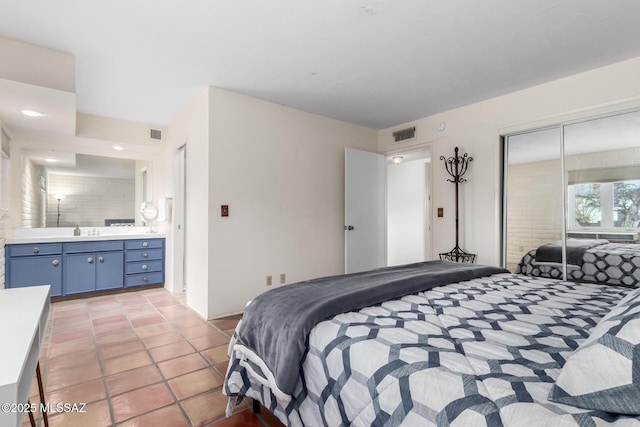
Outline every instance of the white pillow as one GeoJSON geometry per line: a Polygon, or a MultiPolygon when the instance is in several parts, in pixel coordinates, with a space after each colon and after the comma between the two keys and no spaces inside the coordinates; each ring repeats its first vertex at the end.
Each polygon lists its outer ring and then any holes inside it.
{"type": "Polygon", "coordinates": [[[619,414],[640,415],[640,289],[637,289],[620,301],[593,329],[591,334],[567,360],[549,395],[549,400],[588,409],[599,410],[619,414]]]}

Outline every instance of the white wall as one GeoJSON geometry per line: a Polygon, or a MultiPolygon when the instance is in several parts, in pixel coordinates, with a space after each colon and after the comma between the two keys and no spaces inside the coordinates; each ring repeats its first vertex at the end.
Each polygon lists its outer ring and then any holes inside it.
{"type": "Polygon", "coordinates": [[[500,135],[522,130],[617,110],[640,106],[640,57],[629,60],[446,112],[379,131],[379,148],[381,152],[389,152],[432,144],[432,183],[433,253],[444,252],[452,248],[455,238],[453,184],[446,181],[447,177],[442,161],[435,160],[442,156],[452,156],[454,147],[459,145],[461,152],[468,152],[474,159],[466,176],[469,182],[460,185],[461,231],[461,246],[469,252],[478,253],[478,263],[500,264],[501,208],[501,160],[500,135]],[[393,144],[392,131],[409,125],[416,125],[417,141],[406,144],[393,144]],[[438,218],[434,215],[438,207],[444,207],[444,218],[438,218]],[[436,129],[441,121],[447,124],[446,131],[440,132],[436,129]]]}
{"type": "Polygon", "coordinates": [[[427,260],[426,247],[426,239],[427,231],[426,224],[427,168],[426,159],[405,162],[398,164],[391,164],[387,166],[387,259],[388,265],[397,265],[427,260]]]}
{"type": "MultiPolygon", "coordinates": [[[[211,267],[209,254],[211,250],[209,201],[210,195],[210,143],[209,88],[207,88],[190,103],[172,122],[167,128],[163,137],[167,142],[167,149],[157,160],[158,167],[154,167],[154,188],[161,197],[174,197],[175,192],[172,172],[175,153],[180,146],[187,144],[187,151],[186,240],[188,247],[185,269],[187,273],[187,303],[203,317],[209,317],[209,283],[214,273],[211,267]]],[[[166,225],[166,257],[165,286],[172,291],[179,291],[174,288],[175,261],[173,247],[176,222],[166,225]]]]}
{"type": "Polygon", "coordinates": [[[265,284],[267,274],[273,276],[275,286],[279,286],[279,274],[286,273],[288,283],[326,275],[343,273],[344,267],[344,148],[349,147],[375,151],[377,146],[377,131],[217,89],[211,89],[211,142],[208,209],[211,213],[208,238],[210,246],[209,263],[211,270],[208,315],[212,317],[241,311],[249,300],[268,289],[265,284]],[[221,204],[229,205],[230,217],[220,217],[221,204]]]}

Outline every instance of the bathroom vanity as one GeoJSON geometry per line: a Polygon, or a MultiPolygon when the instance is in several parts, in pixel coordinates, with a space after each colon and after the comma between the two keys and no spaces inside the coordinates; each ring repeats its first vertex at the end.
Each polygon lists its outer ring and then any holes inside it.
{"type": "Polygon", "coordinates": [[[164,283],[165,249],[165,238],[156,234],[132,234],[115,236],[106,235],[94,236],[56,237],[43,237],[39,239],[13,239],[5,246],[6,270],[6,288],[16,288],[43,285],[51,286],[51,296],[64,296],[139,286],[164,283]]]}

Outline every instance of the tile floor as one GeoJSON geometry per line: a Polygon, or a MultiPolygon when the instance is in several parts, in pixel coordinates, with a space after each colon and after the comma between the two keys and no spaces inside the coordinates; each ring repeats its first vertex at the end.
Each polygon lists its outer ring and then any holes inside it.
{"type": "MultiPolygon", "coordinates": [[[[86,403],[85,412],[49,414],[49,423],[51,427],[155,426],[213,426],[220,427],[243,426],[282,426],[279,422],[264,410],[257,416],[244,403],[229,419],[224,416],[227,400],[221,391],[228,360],[226,353],[229,340],[238,321],[239,316],[205,322],[178,298],[163,289],[147,290],[57,302],[53,302],[40,361],[47,401],[51,403],[86,403]]],[[[37,402],[37,389],[34,383],[31,402],[37,402]]],[[[42,425],[41,416],[37,422],[42,425]]]]}

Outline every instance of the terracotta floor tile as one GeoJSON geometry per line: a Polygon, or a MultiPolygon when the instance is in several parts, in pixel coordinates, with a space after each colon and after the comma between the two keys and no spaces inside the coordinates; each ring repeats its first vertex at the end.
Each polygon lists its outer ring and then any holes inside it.
{"type": "Polygon", "coordinates": [[[204,350],[210,348],[217,347],[229,343],[230,338],[212,328],[206,335],[190,339],[190,342],[199,350],[204,350]]]}
{"type": "Polygon", "coordinates": [[[174,427],[187,426],[188,423],[184,415],[178,406],[174,404],[132,419],[128,421],[118,425],[118,427],[174,427]]]}
{"type": "Polygon", "coordinates": [[[237,413],[228,418],[225,418],[214,423],[211,427],[264,427],[264,425],[258,416],[249,410],[244,410],[237,413]]]}
{"type": "Polygon", "coordinates": [[[49,357],[54,357],[59,355],[72,354],[76,352],[95,350],[95,345],[93,339],[89,338],[81,340],[78,341],[68,342],[61,344],[53,344],[49,346],[49,351],[48,353],[49,357]]]}
{"type": "Polygon", "coordinates": [[[142,307],[136,306],[130,306],[125,309],[125,313],[129,319],[135,319],[144,317],[157,316],[160,314],[151,304],[146,304],[142,307]]]}
{"type": "Polygon", "coordinates": [[[203,426],[216,420],[224,418],[228,398],[218,391],[213,391],[190,398],[181,402],[190,419],[194,426],[198,427],[203,426]]]}
{"type": "Polygon", "coordinates": [[[53,391],[46,394],[46,402],[54,404],[57,403],[89,403],[104,399],[106,398],[106,395],[104,385],[102,378],[98,378],[98,379],[53,391]]]}
{"type": "Polygon", "coordinates": [[[157,324],[166,323],[166,319],[162,316],[155,314],[157,315],[148,316],[144,317],[134,318],[131,320],[131,324],[132,324],[134,328],[151,325],[157,324]]]}
{"type": "Polygon", "coordinates": [[[126,317],[122,314],[117,314],[119,315],[107,316],[92,320],[92,322],[94,326],[117,322],[122,321],[127,321],[126,317]]]}
{"type": "Polygon", "coordinates": [[[223,383],[222,377],[212,368],[206,368],[201,370],[197,371],[181,376],[169,380],[169,384],[175,395],[180,400],[220,387],[223,383]]]}
{"type": "Polygon", "coordinates": [[[167,323],[158,324],[136,328],[135,329],[136,333],[142,338],[146,337],[160,334],[171,331],[173,330],[172,326],[167,323]]]}
{"type": "Polygon", "coordinates": [[[171,319],[172,324],[177,328],[181,330],[191,328],[197,326],[209,326],[206,321],[194,314],[182,314],[184,315],[177,316],[171,319]]]}
{"type": "Polygon", "coordinates": [[[124,355],[142,351],[144,350],[144,346],[140,340],[125,341],[127,342],[110,343],[98,346],[99,351],[101,359],[104,360],[124,355]]]}
{"type": "Polygon", "coordinates": [[[157,309],[164,314],[170,314],[168,313],[177,314],[183,314],[189,312],[188,308],[181,304],[175,304],[177,305],[173,305],[160,307],[157,309]]]}
{"type": "Polygon", "coordinates": [[[166,360],[173,359],[180,356],[196,352],[190,344],[185,341],[180,341],[178,342],[159,347],[148,350],[155,362],[160,362],[166,360]]]}
{"type": "Polygon", "coordinates": [[[106,378],[107,387],[111,396],[114,396],[129,391],[163,381],[163,377],[158,369],[155,365],[151,365],[134,369],[108,376],[106,378]]]}
{"type": "Polygon", "coordinates": [[[207,324],[203,322],[203,324],[187,328],[181,328],[180,333],[186,338],[190,339],[203,336],[208,334],[213,331],[218,332],[214,328],[207,324]]]}
{"type": "Polygon", "coordinates": [[[103,366],[105,375],[110,375],[152,364],[152,361],[146,351],[142,351],[138,352],[116,357],[103,361],[103,366]]]}
{"type": "Polygon", "coordinates": [[[212,348],[201,352],[201,354],[205,356],[213,365],[224,362],[229,360],[227,353],[228,349],[228,345],[223,345],[218,347],[212,348]]]}
{"type": "Polygon", "coordinates": [[[100,311],[119,310],[121,307],[120,303],[116,301],[112,301],[110,302],[93,303],[89,303],[89,310],[92,314],[96,313],[100,311]]]}
{"type": "Polygon", "coordinates": [[[54,357],[49,357],[47,367],[49,371],[57,371],[61,369],[70,368],[77,366],[79,361],[83,364],[91,363],[98,364],[97,352],[92,348],[90,349],[66,353],[62,353],[54,357]]]}
{"type": "Polygon", "coordinates": [[[161,383],[146,387],[122,394],[111,399],[111,403],[114,413],[115,420],[117,423],[171,404],[175,401],[164,383],[161,383]]]}
{"type": "Polygon", "coordinates": [[[177,342],[184,341],[181,335],[175,331],[171,331],[159,335],[155,335],[143,338],[142,339],[145,346],[150,349],[152,348],[161,346],[177,342]]]}
{"type": "Polygon", "coordinates": [[[96,336],[107,335],[131,329],[131,326],[128,320],[124,320],[122,321],[118,321],[104,324],[100,325],[94,325],[93,329],[96,336]]]}
{"type": "Polygon", "coordinates": [[[181,304],[177,301],[175,300],[169,301],[171,300],[161,300],[159,301],[153,301],[152,304],[157,308],[174,305],[176,305],[181,304]]]}
{"type": "Polygon", "coordinates": [[[124,315],[124,311],[123,311],[119,308],[117,309],[113,308],[115,309],[111,309],[99,311],[91,311],[90,314],[91,318],[95,320],[96,319],[100,319],[105,317],[109,317],[117,315],[124,315]]]}
{"type": "Polygon", "coordinates": [[[92,332],[90,328],[86,327],[87,328],[68,330],[70,331],[58,331],[52,334],[51,342],[54,344],[59,344],[67,342],[80,340],[85,339],[92,337],[92,332]]]}
{"type": "Polygon", "coordinates": [[[218,319],[208,321],[213,325],[220,329],[220,330],[224,330],[235,329],[241,318],[241,316],[236,316],[218,319]]]}
{"type": "Polygon", "coordinates": [[[46,386],[48,390],[55,390],[86,382],[95,379],[100,378],[102,374],[99,364],[95,363],[90,363],[88,364],[78,365],[71,367],[53,371],[48,371],[46,378],[46,386]]]}
{"type": "Polygon", "coordinates": [[[208,365],[204,358],[197,353],[184,356],[158,363],[158,367],[165,378],[169,379],[175,377],[207,367],[208,365]]]}
{"type": "Polygon", "coordinates": [[[108,404],[106,400],[100,401],[86,405],[85,412],[74,412],[62,413],[49,417],[50,427],[85,427],[89,426],[94,427],[104,427],[111,426],[112,422],[108,404]]]}
{"type": "Polygon", "coordinates": [[[63,316],[58,316],[56,315],[52,322],[49,323],[53,326],[63,326],[73,325],[77,323],[88,322],[90,319],[89,315],[85,308],[75,313],[66,314],[63,316]]]}
{"type": "Polygon", "coordinates": [[[228,367],[228,359],[227,361],[215,364],[214,367],[221,375],[224,378],[226,375],[228,367]]]}
{"type": "Polygon", "coordinates": [[[125,330],[111,334],[96,336],[95,338],[98,345],[102,345],[112,343],[119,343],[132,341],[138,339],[138,337],[132,328],[128,330],[125,330]]]}

